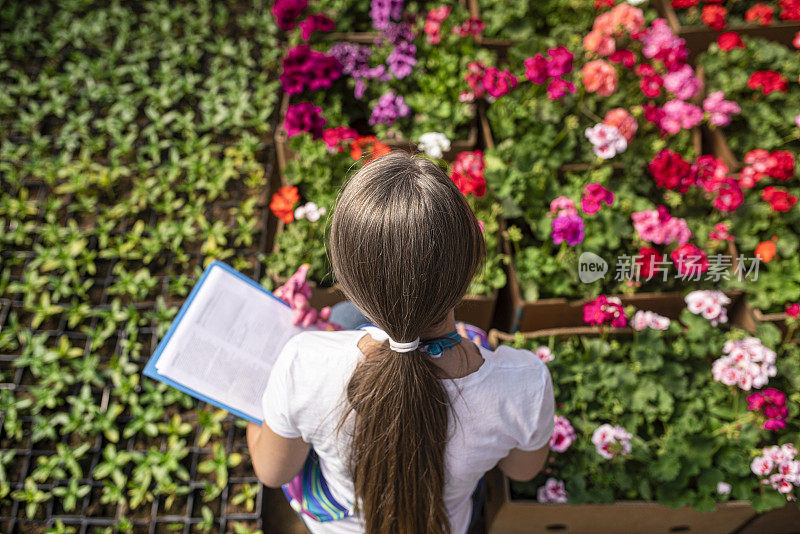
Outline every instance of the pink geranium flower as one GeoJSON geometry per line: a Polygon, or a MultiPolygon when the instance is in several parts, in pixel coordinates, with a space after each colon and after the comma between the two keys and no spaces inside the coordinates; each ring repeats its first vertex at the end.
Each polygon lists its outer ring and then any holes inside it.
{"type": "Polygon", "coordinates": [[[567,418],[559,416],[554,416],[554,431],[550,441],[550,449],[555,452],[562,453],[566,451],[574,441],[576,438],[576,432],[567,418]]]}
{"type": "Polygon", "coordinates": [[[584,194],[581,201],[581,206],[584,212],[588,214],[593,214],[600,210],[604,202],[608,207],[612,205],[614,201],[614,197],[613,193],[598,183],[591,183],[584,187],[584,194]]]}
{"type": "Polygon", "coordinates": [[[742,111],[736,102],[725,100],[723,91],[714,91],[707,96],[703,102],[703,110],[709,114],[709,121],[713,124],[719,126],[727,126],[731,121],[731,115],[737,115],[742,111]]]}

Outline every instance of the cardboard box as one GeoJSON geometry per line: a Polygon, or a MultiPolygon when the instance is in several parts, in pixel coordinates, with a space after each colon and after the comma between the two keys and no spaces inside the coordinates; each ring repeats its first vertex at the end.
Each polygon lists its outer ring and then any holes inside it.
{"type": "Polygon", "coordinates": [[[550,534],[554,532],[573,534],[647,534],[680,532],[710,534],[730,534],[756,515],[747,501],[735,501],[719,504],[713,512],[702,513],[690,508],[674,509],[652,502],[621,501],[610,504],[591,504],[581,505],[543,504],[530,500],[511,500],[509,480],[495,469],[486,477],[487,505],[487,534],[550,534]]]}

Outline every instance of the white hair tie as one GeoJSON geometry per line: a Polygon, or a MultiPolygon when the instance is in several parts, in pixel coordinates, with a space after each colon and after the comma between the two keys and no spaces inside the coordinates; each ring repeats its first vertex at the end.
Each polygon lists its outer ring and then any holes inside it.
{"type": "Polygon", "coordinates": [[[420,345],[420,339],[418,336],[416,339],[410,342],[405,343],[397,342],[389,338],[389,345],[392,351],[400,353],[404,353],[411,352],[418,349],[420,345]]]}

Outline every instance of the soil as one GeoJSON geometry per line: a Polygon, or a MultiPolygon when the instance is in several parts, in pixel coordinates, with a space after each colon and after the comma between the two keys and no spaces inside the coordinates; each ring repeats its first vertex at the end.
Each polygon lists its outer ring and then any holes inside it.
{"type": "Polygon", "coordinates": [[[262,519],[263,523],[262,528],[265,533],[270,532],[290,534],[307,534],[307,530],[295,512],[288,503],[282,490],[264,487],[264,501],[262,511],[262,519]]]}

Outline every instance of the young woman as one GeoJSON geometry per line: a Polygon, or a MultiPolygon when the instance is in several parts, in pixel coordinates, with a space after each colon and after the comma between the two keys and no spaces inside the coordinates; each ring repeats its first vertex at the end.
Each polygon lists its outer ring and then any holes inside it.
{"type": "Polygon", "coordinates": [[[345,186],[333,215],[329,245],[334,273],[345,294],[378,328],[333,332],[306,332],[290,340],[276,362],[263,398],[264,424],[248,427],[248,443],[257,477],[269,487],[282,486],[312,533],[465,534],[470,522],[473,490],[486,472],[496,466],[514,480],[529,480],[543,468],[553,427],[554,405],[552,386],[546,365],[526,351],[503,347],[491,352],[461,338],[455,330],[454,309],[466,292],[485,255],[484,241],[478,222],[461,192],[438,166],[425,159],[396,152],[366,164],[345,186]]]}

